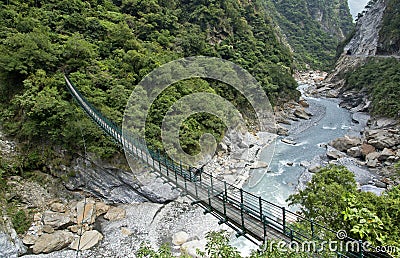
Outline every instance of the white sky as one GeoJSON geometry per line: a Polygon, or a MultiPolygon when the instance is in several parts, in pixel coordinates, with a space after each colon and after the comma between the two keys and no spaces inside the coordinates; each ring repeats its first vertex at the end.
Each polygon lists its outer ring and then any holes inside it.
{"type": "Polygon", "coordinates": [[[357,14],[361,12],[369,1],[370,0],[348,0],[350,8],[351,13],[354,18],[356,18],[357,14]]]}

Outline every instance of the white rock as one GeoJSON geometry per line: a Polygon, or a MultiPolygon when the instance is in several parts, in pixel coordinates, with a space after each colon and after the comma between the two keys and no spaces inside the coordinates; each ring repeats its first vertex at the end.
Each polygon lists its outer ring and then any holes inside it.
{"type": "Polygon", "coordinates": [[[131,230],[125,227],[122,227],[121,230],[121,234],[125,236],[129,236],[133,234],[131,230]]]}
{"type": "Polygon", "coordinates": [[[186,232],[181,231],[176,233],[175,233],[172,238],[172,243],[175,245],[180,245],[184,244],[188,240],[189,236],[186,232]]]}
{"type": "Polygon", "coordinates": [[[51,204],[51,210],[55,212],[57,212],[64,213],[66,210],[66,208],[64,204],[60,203],[55,203],[51,204]]]}
{"type": "Polygon", "coordinates": [[[49,211],[45,211],[43,214],[43,221],[44,225],[48,225],[54,228],[59,228],[68,224],[71,223],[71,219],[69,215],[69,214],[55,212],[49,211]]]}
{"type": "Polygon", "coordinates": [[[197,254],[197,250],[199,250],[201,252],[205,252],[206,248],[207,240],[205,239],[201,239],[203,240],[196,240],[185,243],[181,246],[181,252],[195,258],[198,258],[203,257],[197,254]]]}

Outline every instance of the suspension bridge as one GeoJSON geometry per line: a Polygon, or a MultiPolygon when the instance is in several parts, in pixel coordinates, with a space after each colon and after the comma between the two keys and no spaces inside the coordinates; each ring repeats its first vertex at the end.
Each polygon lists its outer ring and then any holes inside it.
{"type": "Polygon", "coordinates": [[[152,168],[155,173],[180,190],[193,200],[192,204],[202,206],[205,214],[210,213],[218,219],[220,224],[226,224],[237,232],[236,237],[244,236],[256,244],[266,243],[267,240],[276,239],[292,244],[313,243],[330,240],[336,242],[340,240],[358,244],[352,246],[353,250],[334,250],[338,257],[360,258],[365,257],[391,257],[380,254],[365,252],[362,247],[362,242],[346,237],[342,238],[334,231],[287,209],[219,179],[208,173],[195,173],[184,164],[175,162],[159,151],[148,150],[144,140],[122,132],[121,128],[101,114],[97,109],[88,102],[66,75],[64,75],[67,87],[75,100],[90,118],[108,135],[130,155],[140,160],[152,168]]]}

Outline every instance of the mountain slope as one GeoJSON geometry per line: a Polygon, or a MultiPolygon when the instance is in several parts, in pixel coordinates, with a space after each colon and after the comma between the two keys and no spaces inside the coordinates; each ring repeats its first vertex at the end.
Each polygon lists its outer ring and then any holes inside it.
{"type": "Polygon", "coordinates": [[[400,107],[399,103],[400,95],[400,79],[398,71],[400,70],[399,41],[400,36],[397,24],[400,20],[399,5],[400,7],[400,0],[378,0],[376,1],[370,1],[369,6],[364,14],[359,17],[356,27],[355,33],[344,48],[342,55],[338,61],[335,70],[329,77],[329,81],[333,83],[334,91],[350,96],[349,103],[351,107],[364,103],[372,114],[379,116],[400,117],[400,107]],[[366,104],[371,100],[371,106],[366,104]]]}
{"type": "Polygon", "coordinates": [[[328,69],[333,63],[337,44],[347,35],[351,32],[353,25],[348,5],[346,0],[334,1],[304,0],[274,0],[266,4],[277,21],[282,31],[286,36],[288,42],[292,48],[297,62],[301,68],[309,66],[314,69],[328,69]]]}
{"type": "MultiPolygon", "coordinates": [[[[87,1],[62,1],[0,1],[0,86],[1,120],[5,130],[26,144],[31,154],[25,166],[35,168],[45,164],[46,156],[43,152],[30,150],[42,147],[50,154],[52,146],[60,146],[76,151],[83,147],[81,140],[83,131],[90,151],[106,156],[114,155],[115,148],[71,101],[63,81],[62,70],[67,71],[89,101],[115,122],[121,123],[126,102],[134,86],[148,73],[162,64],[186,56],[203,55],[225,58],[242,66],[255,76],[272,99],[297,97],[296,84],[292,76],[293,61],[290,51],[282,42],[276,29],[261,0],[253,1],[224,0],[220,1],[205,0],[199,1],[176,0],[170,1],[159,0],[87,1]]],[[[161,143],[158,129],[161,116],[173,102],[190,92],[197,90],[216,91],[239,106],[243,105],[243,98],[220,83],[200,80],[187,82],[162,97],[157,112],[150,121],[149,132],[150,142],[159,148],[161,143]]],[[[197,139],[203,130],[220,135],[224,128],[211,117],[208,124],[189,118],[186,146],[190,152],[198,149],[197,139]]]]}

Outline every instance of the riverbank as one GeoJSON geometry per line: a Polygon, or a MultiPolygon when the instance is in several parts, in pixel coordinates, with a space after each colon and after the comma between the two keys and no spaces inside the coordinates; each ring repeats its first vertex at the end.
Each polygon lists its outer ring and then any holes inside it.
{"type": "Polygon", "coordinates": [[[368,172],[374,176],[369,179],[365,178],[357,181],[360,185],[360,190],[373,192],[379,195],[385,190],[400,183],[399,177],[394,170],[394,164],[400,161],[400,122],[395,119],[380,117],[371,117],[368,111],[371,103],[368,98],[365,92],[346,91],[331,82],[330,80],[319,80],[325,74],[308,72],[299,74],[299,81],[308,83],[311,86],[304,90],[304,94],[311,97],[320,97],[332,99],[337,99],[340,107],[347,109],[351,113],[352,119],[359,129],[358,131],[346,135],[337,139],[333,139],[328,145],[326,158],[329,163],[343,165],[345,166],[356,175],[368,172]]]}

